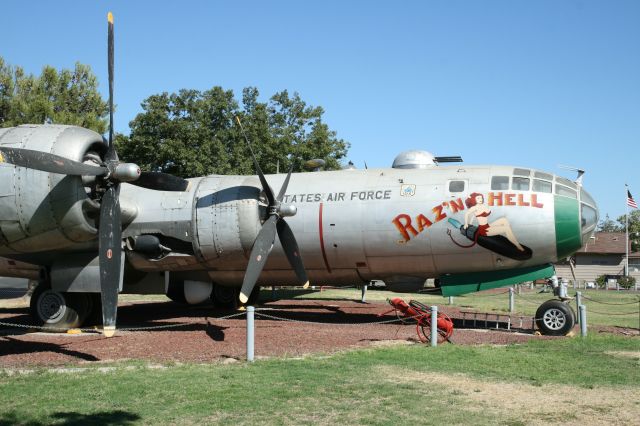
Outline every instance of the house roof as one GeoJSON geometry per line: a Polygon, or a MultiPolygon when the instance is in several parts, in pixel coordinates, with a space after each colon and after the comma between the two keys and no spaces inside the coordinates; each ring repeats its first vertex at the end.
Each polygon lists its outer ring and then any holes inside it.
{"type": "Polygon", "coordinates": [[[586,244],[577,252],[579,253],[615,254],[622,254],[626,253],[625,244],[625,233],[617,232],[596,232],[593,237],[587,240],[586,244]]]}

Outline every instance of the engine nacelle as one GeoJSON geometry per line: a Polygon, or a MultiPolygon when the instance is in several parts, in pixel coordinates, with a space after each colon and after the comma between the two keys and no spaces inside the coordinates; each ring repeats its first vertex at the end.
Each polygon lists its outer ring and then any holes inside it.
{"type": "MultiPolygon", "coordinates": [[[[83,202],[88,199],[80,176],[68,176],[23,168],[0,162],[0,255],[49,251],[57,250],[79,243],[95,239],[97,232],[93,221],[87,217],[83,208],[83,202]]],[[[90,130],[74,126],[52,125],[23,125],[15,128],[0,129],[0,145],[10,147],[48,152],[82,162],[87,152],[103,153],[105,147],[102,136],[90,130]]]]}
{"type": "Polygon", "coordinates": [[[255,176],[210,176],[200,180],[195,195],[195,237],[194,245],[196,256],[210,268],[215,269],[224,264],[225,268],[240,266],[245,263],[261,226],[261,217],[265,216],[266,209],[259,204],[260,195],[259,182],[255,176]]]}

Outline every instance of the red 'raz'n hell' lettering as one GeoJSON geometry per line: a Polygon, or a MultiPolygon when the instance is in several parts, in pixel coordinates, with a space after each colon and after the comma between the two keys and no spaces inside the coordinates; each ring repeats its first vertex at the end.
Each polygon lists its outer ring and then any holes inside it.
{"type": "MultiPolygon", "coordinates": [[[[450,210],[451,214],[457,213],[465,210],[465,205],[462,199],[458,198],[459,199],[446,201],[433,207],[431,210],[434,219],[430,219],[422,213],[418,214],[413,222],[410,215],[403,213],[396,216],[392,221],[395,226],[405,241],[409,240],[433,225],[447,218],[446,207],[450,210]]],[[[493,192],[489,192],[487,196],[487,206],[515,206],[524,207],[543,208],[544,204],[538,201],[537,194],[532,194],[493,192]]]]}

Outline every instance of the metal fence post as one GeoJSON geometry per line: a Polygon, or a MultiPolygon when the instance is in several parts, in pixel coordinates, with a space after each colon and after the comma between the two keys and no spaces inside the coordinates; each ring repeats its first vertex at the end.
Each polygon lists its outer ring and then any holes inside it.
{"type": "MultiPolygon", "coordinates": [[[[578,311],[578,314],[580,311],[580,307],[582,304],[582,292],[578,291],[576,293],[576,307],[578,311]]],[[[579,314],[578,316],[578,321],[579,325],[581,323],[580,316],[579,314]]]]}
{"type": "Polygon", "coordinates": [[[361,295],[361,302],[364,303],[366,302],[366,295],[368,286],[369,285],[365,284],[362,286],[361,295]]]}
{"type": "Polygon", "coordinates": [[[587,331],[586,310],[586,306],[584,305],[580,305],[579,308],[580,323],[581,337],[586,337],[587,335],[587,331]]]}
{"type": "Polygon", "coordinates": [[[515,288],[511,287],[509,289],[509,312],[512,313],[513,313],[515,309],[514,308],[515,303],[514,298],[514,289],[515,288]]]}
{"type": "Polygon", "coordinates": [[[436,306],[432,306],[430,307],[431,315],[431,347],[436,347],[438,338],[437,327],[438,307],[436,306]]]}
{"type": "Polygon", "coordinates": [[[247,361],[252,363],[254,360],[254,312],[255,310],[254,306],[248,306],[246,311],[247,319],[246,341],[247,361]]]}

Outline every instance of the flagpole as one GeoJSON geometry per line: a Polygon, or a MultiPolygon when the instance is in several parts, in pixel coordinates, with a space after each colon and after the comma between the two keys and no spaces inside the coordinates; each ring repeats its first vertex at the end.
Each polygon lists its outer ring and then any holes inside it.
{"type": "Polygon", "coordinates": [[[629,198],[628,194],[629,194],[628,186],[629,185],[625,184],[626,193],[625,196],[626,200],[625,207],[626,205],[625,224],[626,235],[625,244],[626,253],[625,260],[625,276],[628,276],[628,270],[629,242],[628,228],[629,202],[629,198]]]}

